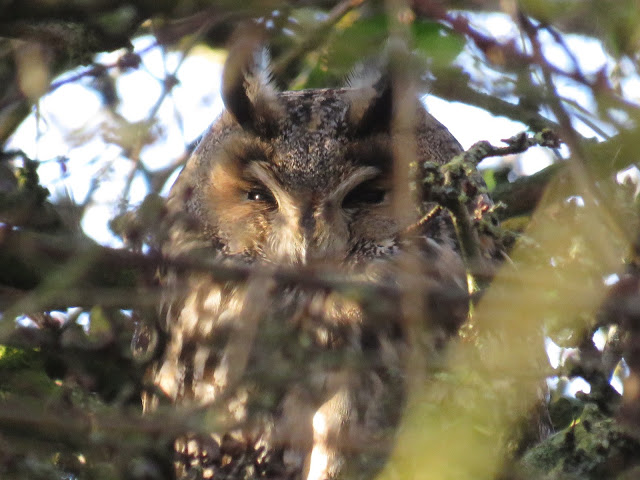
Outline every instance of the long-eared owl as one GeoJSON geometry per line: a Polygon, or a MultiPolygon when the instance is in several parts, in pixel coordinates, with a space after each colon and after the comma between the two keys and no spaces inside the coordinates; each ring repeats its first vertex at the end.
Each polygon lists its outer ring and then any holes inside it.
{"type": "MultiPolygon", "coordinates": [[[[405,394],[407,353],[413,344],[402,302],[384,299],[366,285],[386,287],[396,293],[411,284],[424,293],[424,324],[433,310],[443,313],[437,298],[428,298],[429,285],[445,291],[466,292],[465,275],[449,220],[445,214],[420,222],[424,205],[399,216],[393,200],[399,185],[394,179],[394,90],[384,74],[345,88],[278,92],[255,56],[248,60],[228,59],[223,82],[223,98],[226,108],[201,141],[174,186],[168,202],[168,239],[164,251],[169,256],[189,255],[193,262],[235,268],[246,273],[242,281],[212,270],[170,267],[166,273],[167,298],[162,311],[163,346],[150,375],[164,398],[196,413],[200,422],[175,441],[178,474],[193,478],[259,478],[298,479],[369,478],[380,468],[393,443],[395,429],[401,416],[405,394]],[[398,278],[407,264],[413,274],[401,282],[398,278]],[[322,283],[309,281],[322,275],[322,283]]],[[[462,150],[455,138],[416,101],[415,123],[411,133],[420,177],[422,164],[444,164],[462,150]]],[[[451,308],[444,328],[450,334],[464,320],[466,306],[451,308]]],[[[155,409],[162,395],[146,395],[145,409],[155,409]]],[[[410,185],[421,205],[420,180],[410,185]]]]}

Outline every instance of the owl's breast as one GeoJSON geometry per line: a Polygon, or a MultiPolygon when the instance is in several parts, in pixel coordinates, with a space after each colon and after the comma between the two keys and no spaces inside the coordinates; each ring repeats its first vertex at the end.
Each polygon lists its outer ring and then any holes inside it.
{"type": "MultiPolygon", "coordinates": [[[[317,473],[320,456],[327,470],[345,462],[339,445],[345,442],[365,451],[373,444],[389,443],[400,414],[404,393],[403,363],[404,340],[400,327],[388,318],[389,325],[381,327],[380,319],[371,319],[358,303],[338,293],[278,285],[265,277],[255,278],[241,285],[220,285],[203,276],[191,279],[191,292],[168,310],[176,315],[167,321],[169,343],[155,373],[156,384],[177,404],[209,405],[210,428],[218,441],[231,432],[247,451],[259,448],[268,450],[272,464],[276,455],[284,470],[297,473],[298,478],[317,473]]],[[[326,478],[329,470],[323,472],[318,478],[326,478]]]]}

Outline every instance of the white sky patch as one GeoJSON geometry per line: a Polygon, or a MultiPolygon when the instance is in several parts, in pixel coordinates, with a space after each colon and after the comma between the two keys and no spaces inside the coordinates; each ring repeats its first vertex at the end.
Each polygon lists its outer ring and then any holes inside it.
{"type": "Polygon", "coordinates": [[[448,102],[432,95],[422,97],[428,111],[449,129],[466,150],[479,140],[486,140],[495,145],[499,145],[501,141],[525,130],[526,126],[505,117],[498,117],[480,108],[457,102],[448,102]]]}
{"type": "Polygon", "coordinates": [[[180,84],[172,93],[176,108],[180,111],[200,113],[195,115],[184,115],[183,122],[185,138],[190,141],[198,137],[207,127],[223,110],[223,104],[220,94],[222,66],[221,61],[213,62],[204,56],[196,55],[189,58],[181,67],[178,73],[180,84]]]}
{"type": "Polygon", "coordinates": [[[604,348],[606,344],[607,338],[606,331],[605,333],[602,329],[598,329],[594,334],[592,339],[595,346],[599,351],[603,351],[604,348]]]}
{"type": "Polygon", "coordinates": [[[172,174],[168,179],[165,185],[161,191],[160,190],[160,195],[167,197],[170,192],[170,190],[173,185],[177,179],[180,173],[180,171],[176,171],[172,173],[172,174]]]}
{"type": "Polygon", "coordinates": [[[124,246],[122,241],[113,235],[111,231],[108,227],[108,222],[115,214],[113,205],[94,204],[87,209],[81,223],[82,229],[91,237],[99,243],[115,248],[119,248],[124,246]]]}
{"type": "Polygon", "coordinates": [[[605,51],[601,42],[593,38],[572,34],[564,35],[565,42],[576,58],[582,72],[588,75],[595,74],[603,68],[610,68],[613,63],[612,59],[605,51]]]}
{"type": "Polygon", "coordinates": [[[503,41],[520,35],[512,19],[508,14],[502,13],[481,13],[475,12],[473,13],[465,13],[464,15],[472,21],[474,26],[487,35],[489,35],[498,40],[503,41]]]}
{"type": "Polygon", "coordinates": [[[611,274],[604,278],[604,284],[607,286],[611,286],[615,284],[619,281],[619,276],[616,274],[611,274]]]}
{"type": "Polygon", "coordinates": [[[101,108],[101,101],[96,93],[77,83],[69,83],[61,86],[52,94],[45,96],[41,104],[43,110],[49,112],[50,117],[55,118],[56,124],[67,130],[79,129],[94,115],[98,113],[101,108]],[[68,114],[69,110],[74,110],[75,115],[68,114]],[[73,108],[70,109],[70,98],[73,102],[73,108]]]}
{"type": "Polygon", "coordinates": [[[151,109],[155,106],[163,91],[161,83],[147,72],[143,70],[137,70],[126,73],[119,77],[116,83],[120,97],[127,100],[120,103],[118,110],[129,122],[137,122],[147,118],[151,109]]]}
{"type": "MultiPolygon", "coordinates": [[[[592,75],[604,68],[610,68],[613,64],[613,60],[607,55],[600,42],[596,39],[573,34],[563,34],[564,42],[569,51],[572,52],[579,68],[584,75],[592,75]]],[[[570,72],[574,71],[574,65],[572,60],[563,46],[556,42],[548,32],[544,31],[540,31],[540,36],[542,48],[545,56],[550,63],[563,70],[570,72]]]]}
{"type": "Polygon", "coordinates": [[[563,350],[550,339],[551,338],[545,337],[545,349],[547,353],[551,367],[555,369],[559,367],[562,351],[563,350]]]}
{"type": "Polygon", "coordinates": [[[627,183],[631,185],[635,185],[635,191],[634,193],[637,197],[640,193],[640,169],[634,165],[624,170],[620,171],[616,176],[617,183],[623,184],[627,183]]]}
{"type": "Polygon", "coordinates": [[[623,382],[619,377],[615,376],[611,379],[610,385],[621,395],[624,393],[624,386],[623,382]]]}
{"type": "Polygon", "coordinates": [[[640,78],[637,76],[633,76],[631,77],[626,77],[621,80],[621,85],[623,92],[624,96],[630,100],[636,103],[640,103],[640,78]]]}
{"type": "Polygon", "coordinates": [[[525,152],[519,157],[518,164],[518,169],[517,173],[520,175],[531,175],[545,168],[553,163],[553,155],[547,148],[541,147],[532,147],[525,152]]]}
{"type": "Polygon", "coordinates": [[[101,107],[100,100],[94,92],[79,84],[68,84],[62,86],[50,94],[43,97],[40,102],[40,118],[34,113],[30,114],[16,131],[9,143],[9,148],[20,148],[30,157],[44,160],[69,153],[69,146],[64,132],[80,128],[97,115],[101,107]]]}
{"type": "Polygon", "coordinates": [[[575,377],[569,384],[566,393],[571,396],[575,396],[578,392],[582,392],[586,394],[590,393],[591,387],[589,383],[581,377],[575,377]]]}
{"type": "Polygon", "coordinates": [[[575,195],[569,197],[565,199],[565,203],[569,204],[573,204],[579,207],[584,207],[585,203],[584,204],[584,199],[580,196],[575,196],[575,195]]]}
{"type": "Polygon", "coordinates": [[[629,368],[624,358],[622,358],[615,369],[610,382],[611,385],[618,393],[623,394],[624,392],[624,380],[629,376],[630,372],[629,368]]]}

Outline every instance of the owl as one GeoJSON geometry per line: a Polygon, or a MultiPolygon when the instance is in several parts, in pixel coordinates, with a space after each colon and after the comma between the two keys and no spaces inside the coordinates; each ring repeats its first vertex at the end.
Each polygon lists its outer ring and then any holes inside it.
{"type": "MultiPolygon", "coordinates": [[[[342,88],[278,91],[255,54],[239,57],[229,56],[222,83],[225,110],[202,139],[172,189],[168,202],[166,255],[213,267],[193,269],[170,266],[163,278],[167,293],[160,327],[162,346],[150,375],[157,389],[142,400],[147,411],[166,401],[195,416],[192,430],[175,440],[177,475],[186,478],[251,478],[325,480],[337,478],[371,478],[382,467],[392,445],[406,395],[407,359],[423,338],[451,335],[465,318],[467,304],[451,306],[433,292],[466,292],[465,274],[449,216],[444,213],[420,220],[432,205],[417,180],[400,186],[416,192],[417,206],[399,215],[393,203],[399,185],[394,181],[393,88],[386,75],[372,76],[371,82],[360,80],[342,88]],[[402,292],[405,286],[415,287],[419,297],[385,294],[402,292]],[[421,306],[408,318],[406,305],[417,297],[421,306]],[[224,273],[241,272],[241,281],[224,273]]],[[[416,101],[415,123],[411,136],[418,160],[415,175],[420,177],[423,164],[443,164],[462,151],[458,141],[416,101]]]]}

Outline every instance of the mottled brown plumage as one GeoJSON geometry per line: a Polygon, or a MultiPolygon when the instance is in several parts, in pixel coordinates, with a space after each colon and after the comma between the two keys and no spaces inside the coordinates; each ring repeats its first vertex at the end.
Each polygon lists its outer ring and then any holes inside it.
{"type": "MultiPolygon", "coordinates": [[[[394,430],[402,413],[407,353],[412,341],[399,305],[353,294],[274,281],[268,270],[282,266],[316,268],[376,284],[395,286],[404,265],[411,265],[416,289],[465,292],[465,275],[447,214],[410,228],[430,206],[426,200],[399,220],[393,211],[392,98],[389,82],[379,79],[357,88],[277,92],[262,73],[235,61],[225,74],[224,100],[227,110],[217,119],[192,156],[172,190],[168,204],[170,237],[164,249],[168,255],[188,254],[230,265],[258,265],[261,269],[244,283],[221,283],[205,273],[167,272],[167,300],[163,309],[166,346],[152,372],[153,380],[172,402],[182,406],[205,406],[199,433],[178,440],[178,471],[194,478],[290,478],[294,479],[369,478],[381,466],[393,443],[394,430]]],[[[417,111],[414,134],[420,164],[427,161],[443,164],[462,149],[447,130],[421,107],[417,111]]],[[[450,335],[464,318],[464,310],[449,310],[435,296],[425,297],[424,326],[433,312],[450,316],[441,329],[450,335]]],[[[145,397],[145,409],[153,408],[159,397],[145,397]]]]}

